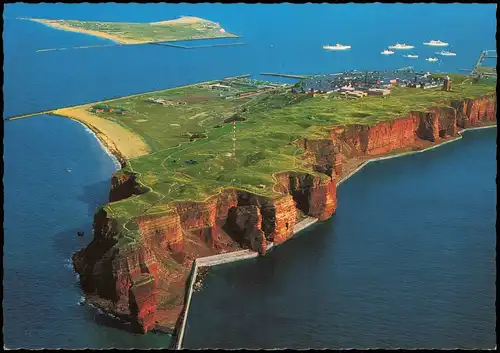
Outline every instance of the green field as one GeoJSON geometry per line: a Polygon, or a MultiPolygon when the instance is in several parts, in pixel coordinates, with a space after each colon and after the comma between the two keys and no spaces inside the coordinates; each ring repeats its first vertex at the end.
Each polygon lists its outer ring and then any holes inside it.
{"type": "MultiPolygon", "coordinates": [[[[147,42],[160,42],[212,38],[235,37],[235,35],[224,31],[222,32],[219,24],[199,18],[189,17],[185,18],[195,19],[191,21],[183,21],[183,18],[175,20],[152,23],[136,23],[114,22],[81,21],[75,20],[55,20],[33,19],[48,25],[61,26],[77,30],[92,31],[113,36],[124,41],[147,42]]],[[[96,35],[96,33],[88,33],[96,35]]]]}
{"type": "Polygon", "coordinates": [[[125,115],[108,112],[94,113],[100,117],[116,122],[140,135],[151,147],[152,153],[129,161],[119,173],[136,173],[140,183],[150,191],[140,195],[106,205],[106,209],[127,229],[127,241],[131,241],[138,234],[131,217],[143,214],[161,214],[169,211],[169,204],[175,201],[203,201],[224,188],[234,187],[272,198],[281,196],[273,191],[274,174],[283,171],[299,171],[314,174],[308,166],[301,149],[292,143],[300,137],[317,138],[325,137],[333,126],[352,124],[372,125],[379,122],[403,117],[411,111],[422,111],[432,106],[447,106],[453,100],[479,97],[495,92],[495,81],[485,80],[472,85],[464,76],[452,75],[453,89],[450,93],[439,89],[395,88],[389,96],[370,96],[355,100],[335,99],[330,95],[317,95],[311,97],[289,93],[283,88],[276,89],[274,93],[265,93],[241,99],[225,99],[219,96],[219,91],[200,85],[176,88],[158,92],[117,99],[106,103],[111,106],[125,109],[129,112],[125,115]],[[233,155],[233,121],[237,117],[236,156],[233,155]],[[169,103],[163,105],[147,102],[148,98],[161,98],[169,103]],[[193,164],[185,163],[192,160],[197,162],[193,164]]]}

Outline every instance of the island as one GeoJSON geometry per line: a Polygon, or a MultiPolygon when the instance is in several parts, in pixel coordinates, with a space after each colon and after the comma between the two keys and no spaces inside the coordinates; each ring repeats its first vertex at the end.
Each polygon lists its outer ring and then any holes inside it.
{"type": "Polygon", "coordinates": [[[496,79],[485,78],[475,82],[463,75],[450,75],[392,71],[388,73],[351,73],[305,78],[295,84],[286,85],[235,77],[54,110],[50,113],[80,121],[92,129],[121,162],[121,169],[112,176],[108,203],[97,210],[93,225],[93,239],[88,246],[73,254],[73,263],[88,301],[103,310],[134,325],[135,330],[144,333],[155,329],[175,332],[181,325],[192,265],[195,258],[247,249],[264,256],[270,245],[280,244],[289,239],[300,224],[311,219],[322,221],[334,216],[337,206],[336,191],[338,183],[369,159],[421,150],[456,139],[461,130],[477,126],[496,125],[496,79]]]}
{"type": "Polygon", "coordinates": [[[165,42],[188,40],[238,37],[237,35],[227,32],[217,23],[197,17],[185,16],[178,19],[147,23],[106,22],[94,21],[64,20],[37,19],[35,18],[18,18],[20,19],[38,22],[56,29],[87,34],[107,39],[120,44],[139,44],[165,42]]]}

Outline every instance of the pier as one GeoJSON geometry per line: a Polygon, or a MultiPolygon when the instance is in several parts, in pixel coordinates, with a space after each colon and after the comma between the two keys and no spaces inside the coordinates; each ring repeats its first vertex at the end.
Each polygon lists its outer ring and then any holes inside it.
{"type": "Polygon", "coordinates": [[[242,42],[232,43],[211,44],[205,45],[201,45],[189,46],[174,44],[168,43],[152,42],[150,43],[144,43],[147,44],[157,45],[164,46],[177,48],[186,49],[193,49],[204,48],[213,47],[230,46],[242,45],[246,44],[242,42]]]}
{"type": "Polygon", "coordinates": [[[116,46],[121,46],[125,44],[108,44],[106,45],[101,45],[83,46],[79,46],[63,48],[57,48],[43,49],[39,49],[34,52],[43,52],[58,51],[74,49],[78,49],[97,48],[107,47],[116,46]]]}
{"type": "Polygon", "coordinates": [[[3,119],[6,120],[14,120],[24,118],[26,118],[38,115],[46,114],[50,114],[54,111],[52,110],[46,110],[48,111],[44,111],[38,112],[25,114],[11,117],[5,118],[3,119]]]}
{"type": "Polygon", "coordinates": [[[310,75],[298,75],[288,74],[270,73],[260,73],[260,75],[267,76],[283,77],[287,78],[300,79],[306,79],[312,76],[310,75]]]}
{"type": "Polygon", "coordinates": [[[226,80],[235,80],[245,78],[247,78],[251,76],[251,74],[247,74],[238,76],[231,77],[227,77],[222,79],[223,81],[226,80]]]}

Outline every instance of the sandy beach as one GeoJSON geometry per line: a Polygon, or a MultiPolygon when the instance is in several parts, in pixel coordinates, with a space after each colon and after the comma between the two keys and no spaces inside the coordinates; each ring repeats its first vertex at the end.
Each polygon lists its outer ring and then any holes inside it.
{"type": "Polygon", "coordinates": [[[125,159],[131,159],[146,155],[150,152],[149,148],[145,142],[138,136],[120,125],[104,118],[100,118],[86,111],[87,106],[74,107],[58,109],[51,112],[52,114],[69,118],[76,120],[82,123],[92,130],[103,143],[121,162],[125,159]]]}
{"type": "Polygon", "coordinates": [[[192,24],[202,22],[212,22],[198,17],[188,16],[184,16],[177,19],[164,21],[154,22],[149,23],[152,25],[167,25],[186,24],[192,24]]]}
{"type": "Polygon", "coordinates": [[[76,28],[69,26],[61,24],[57,21],[53,20],[45,20],[41,19],[25,18],[25,19],[43,24],[56,29],[74,32],[95,36],[110,40],[116,43],[121,44],[140,44],[145,43],[148,41],[143,41],[128,39],[113,35],[98,31],[82,29],[80,28],[76,28]]]}

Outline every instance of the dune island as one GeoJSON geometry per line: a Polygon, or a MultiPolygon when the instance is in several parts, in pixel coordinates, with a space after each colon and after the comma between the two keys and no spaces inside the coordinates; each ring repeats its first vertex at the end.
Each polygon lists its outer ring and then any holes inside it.
{"type": "Polygon", "coordinates": [[[59,20],[28,18],[18,18],[20,19],[38,22],[56,29],[87,34],[110,40],[120,44],[140,44],[200,39],[205,39],[239,37],[237,35],[227,32],[217,23],[197,17],[185,16],[177,19],[148,23],[105,22],[95,21],[65,20],[59,20]]]}
{"type": "MultiPolygon", "coordinates": [[[[461,130],[473,127],[496,125],[496,79],[482,79],[474,83],[467,76],[451,74],[452,89],[445,90],[441,85],[423,89],[394,82],[388,95],[381,90],[359,96],[311,89],[300,90],[301,84],[285,85],[238,77],[224,79],[54,110],[48,113],[77,120],[90,127],[120,161],[122,168],[113,175],[108,203],[98,209],[95,215],[93,239],[90,244],[73,255],[73,263],[88,301],[109,313],[131,323],[136,331],[144,333],[155,329],[175,333],[182,325],[191,269],[196,258],[246,249],[264,256],[270,247],[285,242],[306,222],[329,219],[337,209],[336,186],[368,160],[426,149],[458,138],[461,130]]],[[[437,81],[445,75],[432,75],[437,81]]]]}

